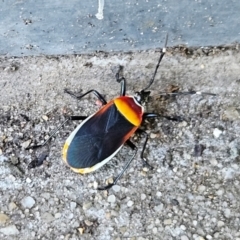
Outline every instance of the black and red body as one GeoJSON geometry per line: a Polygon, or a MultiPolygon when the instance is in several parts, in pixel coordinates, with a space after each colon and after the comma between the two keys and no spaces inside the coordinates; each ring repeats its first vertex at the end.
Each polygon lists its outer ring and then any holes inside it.
{"type": "Polygon", "coordinates": [[[69,165],[73,171],[83,174],[94,171],[102,166],[110,160],[120,150],[123,145],[134,133],[139,127],[142,121],[144,110],[134,97],[130,96],[121,96],[109,102],[105,105],[97,112],[84,120],[70,135],[66,141],[63,150],[63,160],[69,165]]]}

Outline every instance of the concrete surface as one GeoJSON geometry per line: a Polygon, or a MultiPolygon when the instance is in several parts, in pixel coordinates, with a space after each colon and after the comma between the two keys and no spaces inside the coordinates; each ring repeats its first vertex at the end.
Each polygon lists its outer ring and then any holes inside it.
{"type": "MultiPolygon", "coordinates": [[[[239,102],[240,84],[239,75],[240,53],[235,49],[169,49],[163,60],[152,88],[152,100],[148,104],[148,111],[183,116],[184,122],[174,122],[162,119],[147,122],[142,126],[151,134],[147,147],[146,156],[154,170],[143,169],[139,153],[127,172],[123,176],[118,185],[108,191],[97,191],[95,186],[104,184],[108,179],[116,176],[132,153],[127,146],[108,164],[95,173],[82,176],[72,172],[61,160],[61,148],[66,138],[79,122],[68,123],[46,147],[31,151],[24,149],[31,143],[39,143],[48,136],[50,132],[62,123],[67,115],[89,115],[98,109],[94,95],[78,101],[63,93],[63,89],[67,88],[79,93],[93,88],[99,90],[107,99],[111,99],[119,94],[119,86],[114,77],[118,64],[124,65],[124,75],[127,79],[129,95],[142,89],[152,76],[159,53],[154,51],[126,54],[100,54],[76,56],[50,57],[1,58],[0,69],[0,115],[0,236],[1,240],[55,239],[95,239],[99,240],[138,239],[178,239],[182,240],[225,239],[240,240],[239,170],[240,152],[240,107],[239,102]],[[181,96],[167,99],[159,98],[159,92],[168,90],[171,84],[179,86],[181,90],[193,89],[217,94],[217,96],[181,96]],[[44,153],[49,156],[41,167],[29,169],[29,164],[44,153]]],[[[132,140],[140,147],[143,143],[141,136],[135,135],[132,140]]]]}
{"type": "Polygon", "coordinates": [[[189,47],[209,46],[230,45],[240,41],[240,32],[239,28],[240,14],[240,0],[230,0],[225,3],[214,0],[209,1],[201,0],[182,0],[180,5],[177,1],[153,0],[140,0],[128,1],[116,0],[112,1],[96,0],[87,1],[73,0],[64,1],[52,0],[51,1],[45,0],[38,1],[34,0],[8,0],[6,1],[1,1],[0,12],[0,55],[12,56],[47,55],[90,53],[97,51],[122,51],[126,52],[139,50],[154,49],[161,47],[168,31],[170,38],[168,45],[175,46],[179,44],[183,44],[189,47]]]}

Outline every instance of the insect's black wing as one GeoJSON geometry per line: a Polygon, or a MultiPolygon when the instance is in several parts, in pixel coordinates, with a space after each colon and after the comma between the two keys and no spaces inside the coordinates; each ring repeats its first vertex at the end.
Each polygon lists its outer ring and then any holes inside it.
{"type": "Polygon", "coordinates": [[[77,132],[72,140],[68,149],[67,157],[67,161],[70,166],[78,169],[90,167],[94,166],[96,164],[101,162],[110,156],[119,149],[122,144],[127,140],[126,137],[133,129],[137,128],[124,118],[119,112],[114,104],[108,106],[102,113],[101,111],[94,115],[83,124],[77,132]]]}

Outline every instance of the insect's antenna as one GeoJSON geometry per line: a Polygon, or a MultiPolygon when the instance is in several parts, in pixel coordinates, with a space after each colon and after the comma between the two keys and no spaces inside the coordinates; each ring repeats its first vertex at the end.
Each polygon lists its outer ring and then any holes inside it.
{"type": "Polygon", "coordinates": [[[161,52],[161,55],[160,56],[154,72],[153,76],[150,81],[150,82],[147,87],[142,90],[143,91],[147,90],[152,84],[154,82],[156,74],[160,65],[160,63],[162,59],[166,52],[166,48],[168,39],[168,33],[166,36],[165,45],[161,52]]]}

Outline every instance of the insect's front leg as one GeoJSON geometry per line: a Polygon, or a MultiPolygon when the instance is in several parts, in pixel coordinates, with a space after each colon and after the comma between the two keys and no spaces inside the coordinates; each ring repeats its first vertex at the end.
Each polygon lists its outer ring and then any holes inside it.
{"type": "Polygon", "coordinates": [[[98,101],[99,99],[104,106],[105,104],[106,106],[107,102],[103,96],[97,91],[93,89],[79,96],[74,93],[71,91],[67,89],[64,89],[64,92],[79,100],[85,96],[91,93],[93,93],[98,99],[98,101]]]}
{"type": "MultiPolygon", "coordinates": [[[[182,117],[178,116],[169,116],[161,115],[154,113],[144,113],[143,115],[143,119],[152,118],[157,118],[161,117],[165,118],[169,120],[176,121],[182,121],[182,117]]],[[[151,168],[153,167],[147,162],[147,161],[144,157],[144,152],[146,148],[146,147],[149,137],[148,133],[141,129],[138,129],[137,131],[138,133],[143,134],[145,135],[145,139],[141,153],[141,159],[142,159],[144,164],[151,168]]]]}
{"type": "Polygon", "coordinates": [[[121,83],[120,97],[121,96],[125,96],[126,90],[126,79],[124,77],[120,77],[120,73],[122,72],[123,68],[123,66],[119,66],[119,69],[115,76],[116,77],[116,81],[119,83],[121,83]]]}

